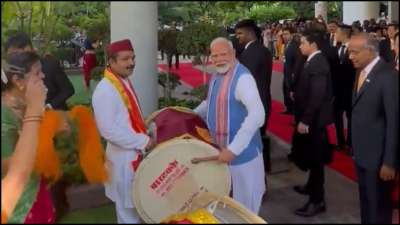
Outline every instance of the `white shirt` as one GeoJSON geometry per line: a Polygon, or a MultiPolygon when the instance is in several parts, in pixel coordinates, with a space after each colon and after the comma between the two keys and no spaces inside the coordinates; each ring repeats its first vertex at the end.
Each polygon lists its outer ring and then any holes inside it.
{"type": "Polygon", "coordinates": [[[348,48],[349,42],[346,42],[343,47],[343,44],[338,50],[338,55],[340,56],[341,49],[344,48],[346,48],[344,50],[344,54],[345,54],[348,48]]]}
{"type": "MultiPolygon", "coordinates": [[[[237,133],[230,144],[226,147],[236,155],[239,155],[249,144],[256,131],[263,125],[265,118],[265,113],[257,87],[256,83],[252,75],[248,74],[240,77],[237,84],[235,92],[235,99],[241,102],[247,108],[248,114],[237,133]]],[[[198,114],[204,119],[206,118],[208,103],[205,99],[198,107],[193,110],[198,114]]]]}
{"type": "Polygon", "coordinates": [[[144,148],[148,142],[148,138],[146,134],[135,133],[131,126],[128,111],[119,94],[112,84],[107,79],[103,79],[96,88],[93,94],[92,103],[97,124],[97,125],[102,136],[109,142],[119,147],[130,151],[144,148]]]}
{"type": "Polygon", "coordinates": [[[372,61],[362,70],[365,71],[365,77],[368,77],[368,75],[376,64],[377,64],[380,58],[379,56],[376,56],[373,61],[372,61]]]}
{"type": "Polygon", "coordinates": [[[247,49],[248,46],[256,40],[254,40],[249,42],[245,45],[245,49],[247,49]]]}
{"type": "Polygon", "coordinates": [[[338,45],[337,44],[335,33],[330,33],[330,38],[331,40],[333,36],[333,41],[332,45],[334,46],[338,45]]]}
{"type": "Polygon", "coordinates": [[[116,89],[107,79],[103,78],[97,86],[93,94],[92,103],[96,124],[101,136],[105,138],[107,142],[106,153],[106,157],[107,161],[106,166],[110,175],[110,180],[105,185],[106,196],[116,203],[118,207],[129,208],[133,208],[132,192],[134,173],[131,164],[137,157],[137,153],[140,149],[144,149],[150,138],[145,134],[137,133],[132,129],[128,111],[116,89]]]}
{"type": "Polygon", "coordinates": [[[307,61],[308,62],[317,54],[322,52],[319,50],[317,51],[316,51],[310,55],[308,56],[307,61]]]}

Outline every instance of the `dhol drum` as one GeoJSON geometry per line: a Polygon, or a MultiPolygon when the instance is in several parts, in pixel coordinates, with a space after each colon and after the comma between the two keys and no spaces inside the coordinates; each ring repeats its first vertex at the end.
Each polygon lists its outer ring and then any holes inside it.
{"type": "Polygon", "coordinates": [[[231,186],[231,179],[228,165],[214,160],[209,160],[198,163],[194,163],[194,158],[203,158],[215,159],[219,151],[211,142],[206,125],[196,114],[189,109],[178,107],[169,107],[151,114],[146,121],[147,125],[152,124],[156,139],[158,144],[143,160],[136,171],[132,193],[136,209],[144,222],[149,223],[158,223],[181,222],[172,219],[186,218],[182,222],[196,223],[216,221],[220,223],[266,223],[263,219],[248,210],[239,203],[228,197],[231,186]],[[211,217],[205,219],[207,212],[211,217]]]}
{"type": "Polygon", "coordinates": [[[153,113],[147,118],[145,122],[148,128],[149,126],[151,135],[155,138],[157,144],[167,141],[174,138],[186,136],[192,136],[192,137],[208,143],[212,143],[212,140],[207,128],[207,126],[201,117],[200,117],[189,108],[181,107],[167,107],[153,113]]]}

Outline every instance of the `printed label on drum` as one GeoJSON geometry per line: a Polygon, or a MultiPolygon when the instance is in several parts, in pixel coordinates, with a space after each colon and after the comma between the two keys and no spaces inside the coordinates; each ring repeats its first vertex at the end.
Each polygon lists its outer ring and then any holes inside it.
{"type": "Polygon", "coordinates": [[[203,186],[201,186],[199,191],[197,191],[191,195],[189,199],[185,202],[179,210],[179,212],[185,211],[186,209],[190,207],[194,199],[198,196],[199,196],[199,194],[204,192],[208,192],[207,188],[203,186]]]}
{"type": "Polygon", "coordinates": [[[151,190],[157,194],[158,195],[162,197],[172,189],[176,182],[184,176],[186,175],[189,170],[189,169],[186,165],[180,164],[177,160],[173,160],[175,161],[170,162],[167,167],[163,171],[150,185],[151,190]]]}

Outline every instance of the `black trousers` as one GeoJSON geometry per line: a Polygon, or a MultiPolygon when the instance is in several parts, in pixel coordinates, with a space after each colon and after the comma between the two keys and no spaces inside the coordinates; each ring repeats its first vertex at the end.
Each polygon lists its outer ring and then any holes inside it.
{"type": "MultiPolygon", "coordinates": [[[[266,117],[265,121],[263,125],[260,129],[260,133],[262,138],[263,148],[263,156],[264,166],[265,172],[270,172],[271,170],[271,159],[270,154],[271,156],[270,149],[270,139],[266,134],[270,112],[268,111],[266,111],[266,117]]],[[[267,110],[266,108],[265,110],[267,110]]],[[[270,108],[269,110],[271,110],[270,108]]]]}
{"type": "Polygon", "coordinates": [[[324,165],[322,164],[315,164],[310,167],[309,175],[308,180],[306,185],[306,189],[310,192],[309,199],[310,202],[315,203],[319,203],[323,201],[324,201],[324,180],[325,182],[324,175],[324,165]]]}
{"type": "Polygon", "coordinates": [[[361,223],[366,224],[392,224],[392,213],[391,194],[393,182],[386,182],[380,179],[379,175],[379,171],[369,171],[356,165],[356,169],[358,178],[359,188],[359,192],[361,215],[361,223]]]}
{"type": "Polygon", "coordinates": [[[290,97],[290,93],[291,81],[292,83],[290,75],[284,74],[283,84],[283,88],[284,104],[286,108],[287,111],[292,112],[293,112],[294,103],[292,99],[290,97]]]}
{"type": "Polygon", "coordinates": [[[176,69],[179,69],[179,54],[167,54],[168,66],[170,68],[172,68],[172,59],[174,55],[175,57],[175,65],[176,69]]]}
{"type": "Polygon", "coordinates": [[[336,131],[337,143],[339,146],[343,146],[346,144],[351,147],[351,110],[349,109],[346,110],[338,107],[335,107],[334,112],[334,119],[336,131]],[[343,115],[344,111],[346,113],[347,121],[347,130],[348,130],[347,134],[347,138],[345,138],[344,131],[344,126],[343,115]]]}

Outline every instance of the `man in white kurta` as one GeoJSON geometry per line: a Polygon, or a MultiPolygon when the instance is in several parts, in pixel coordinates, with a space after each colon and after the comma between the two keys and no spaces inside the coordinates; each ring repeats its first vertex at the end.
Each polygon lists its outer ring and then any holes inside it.
{"type": "Polygon", "coordinates": [[[265,119],[265,113],[255,81],[253,77],[248,70],[235,59],[235,52],[230,41],[224,38],[217,38],[210,44],[211,52],[211,60],[217,70],[217,74],[210,81],[207,99],[200,104],[194,111],[205,119],[211,134],[215,143],[220,146],[221,150],[219,157],[219,162],[229,163],[232,180],[233,198],[242,204],[254,213],[258,214],[261,204],[263,195],[265,191],[265,181],[264,166],[262,154],[262,143],[259,129],[262,125],[265,119]]]}
{"type": "Polygon", "coordinates": [[[107,159],[106,166],[110,174],[110,180],[105,185],[106,196],[115,203],[118,223],[140,223],[140,219],[135,208],[132,197],[132,191],[134,175],[132,164],[143,151],[150,149],[153,145],[153,141],[143,130],[143,120],[141,116],[139,104],[131,84],[128,77],[132,74],[135,63],[135,57],[134,52],[129,40],[118,41],[113,43],[107,48],[107,52],[109,59],[109,65],[105,72],[105,76],[97,86],[93,94],[92,102],[96,123],[101,134],[107,141],[106,155],[107,159]],[[122,95],[130,99],[130,103],[123,100],[122,95]],[[136,112],[132,112],[131,108],[137,108],[136,112]],[[130,109],[127,108],[131,102],[130,109]]]}

